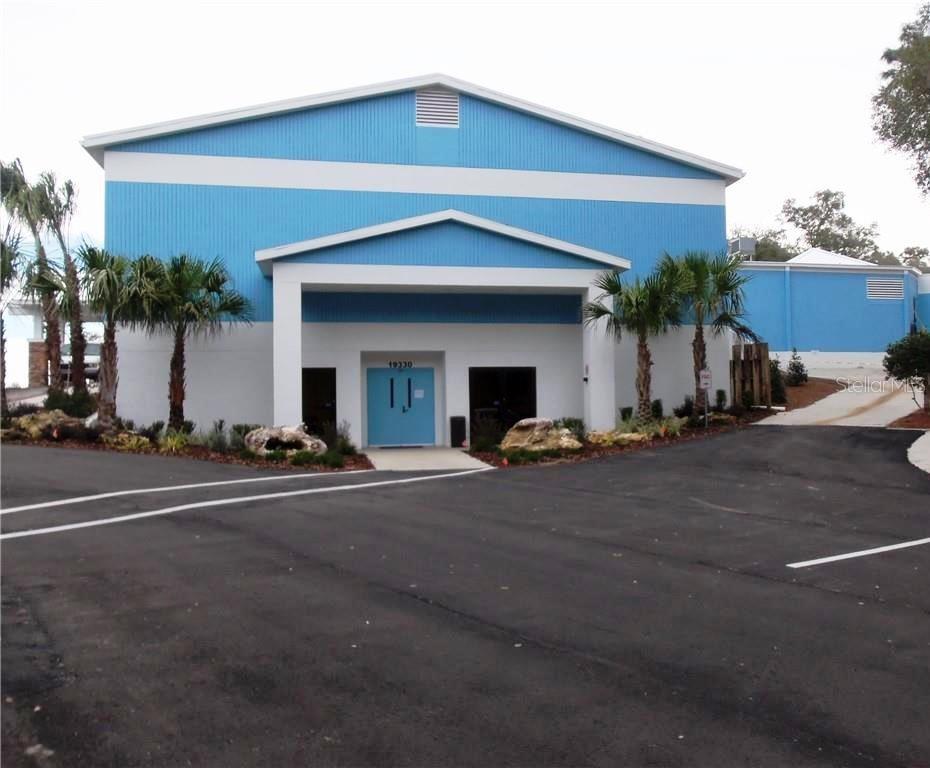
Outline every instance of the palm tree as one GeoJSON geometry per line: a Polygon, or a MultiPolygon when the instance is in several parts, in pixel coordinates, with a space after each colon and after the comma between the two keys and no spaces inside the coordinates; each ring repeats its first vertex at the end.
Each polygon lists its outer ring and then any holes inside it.
{"type": "Polygon", "coordinates": [[[59,186],[52,172],[41,173],[37,187],[38,201],[43,221],[56,238],[62,253],[64,269],[65,290],[68,295],[67,312],[60,315],[68,319],[71,357],[71,379],[74,391],[86,391],[85,360],[86,340],[83,330],[78,271],[64,236],[64,231],[74,210],[75,202],[75,191],[73,183],[68,179],[59,186]]]}
{"type": "Polygon", "coordinates": [[[14,230],[10,219],[7,224],[0,245],[0,414],[5,415],[8,411],[7,393],[5,380],[6,364],[5,330],[3,317],[3,313],[6,308],[8,292],[16,282],[21,263],[20,236],[18,232],[14,230]]]}
{"type": "Polygon", "coordinates": [[[700,372],[707,367],[707,358],[704,328],[708,325],[715,337],[726,331],[731,331],[741,338],[755,341],[759,337],[742,321],[744,314],[744,297],[743,288],[749,277],[739,271],[739,261],[724,253],[717,255],[701,251],[689,251],[676,260],[666,253],[658,266],[659,271],[666,273],[676,286],[681,298],[683,311],[696,326],[692,346],[694,383],[695,387],[694,404],[695,412],[704,412],[706,404],[706,391],[700,388],[700,372]]]}
{"type": "Polygon", "coordinates": [[[635,334],[637,342],[637,370],[636,383],[638,402],[638,414],[640,418],[651,418],[651,368],[653,363],[648,341],[650,336],[663,333],[671,326],[678,326],[680,322],[678,297],[667,273],[657,272],[645,278],[636,277],[632,282],[624,283],[619,273],[610,271],[600,274],[594,284],[603,292],[595,301],[587,303],[584,308],[585,324],[593,324],[603,318],[607,318],[606,331],[619,341],[623,333],[635,334]],[[609,306],[602,303],[609,298],[609,306]]]}
{"type": "Polygon", "coordinates": [[[149,333],[171,333],[173,340],[173,349],[170,361],[169,390],[169,429],[180,430],[184,422],[185,378],[185,346],[188,338],[214,335],[222,330],[224,323],[250,322],[251,306],[247,299],[232,288],[230,276],[219,258],[207,263],[183,253],[163,263],[146,256],[138,260],[131,281],[135,319],[134,324],[140,325],[149,333]]]}
{"type": "Polygon", "coordinates": [[[131,320],[131,309],[129,281],[132,265],[129,259],[85,244],[77,252],[82,265],[82,286],[89,304],[94,311],[100,314],[104,325],[103,340],[100,351],[98,409],[98,418],[101,428],[108,431],[112,428],[116,413],[116,402],[118,382],[118,351],[116,337],[117,324],[131,320]]]}
{"type": "MultiPolygon", "coordinates": [[[[27,227],[34,240],[36,273],[45,273],[48,267],[48,261],[41,235],[44,224],[40,202],[41,194],[38,188],[26,181],[21,163],[18,159],[10,163],[0,163],[0,186],[2,190],[3,204],[9,215],[23,222],[27,227]]],[[[45,341],[49,367],[49,390],[62,390],[61,361],[61,340],[60,325],[54,295],[39,294],[45,327],[45,341]]]]}

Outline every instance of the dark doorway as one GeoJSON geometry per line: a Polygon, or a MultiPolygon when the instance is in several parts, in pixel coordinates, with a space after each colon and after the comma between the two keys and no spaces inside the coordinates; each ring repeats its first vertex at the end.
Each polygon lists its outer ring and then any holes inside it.
{"type": "Polygon", "coordinates": [[[469,373],[470,420],[472,427],[478,422],[496,421],[502,434],[520,419],[536,416],[536,367],[471,367],[469,373]]]}
{"type": "Polygon", "coordinates": [[[337,425],[336,396],[336,368],[303,368],[302,373],[302,420],[312,434],[321,435],[327,424],[337,425]]]}

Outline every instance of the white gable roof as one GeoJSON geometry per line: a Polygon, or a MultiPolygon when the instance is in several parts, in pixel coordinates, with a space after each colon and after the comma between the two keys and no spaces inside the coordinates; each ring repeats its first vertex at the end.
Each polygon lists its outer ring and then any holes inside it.
{"type": "Polygon", "coordinates": [[[811,248],[788,260],[788,264],[799,264],[845,266],[855,266],[867,268],[874,268],[875,265],[863,260],[832,252],[819,248],[811,248]]]}
{"type": "Polygon", "coordinates": [[[266,274],[270,274],[271,262],[276,259],[365,239],[448,221],[452,221],[562,252],[592,261],[592,268],[609,268],[626,271],[632,265],[628,260],[614,255],[480,217],[453,209],[448,209],[423,215],[406,218],[270,248],[257,250],[255,254],[256,261],[266,274]]]}
{"type": "Polygon", "coordinates": [[[746,174],[740,169],[653,141],[617,130],[442,74],[431,74],[405,79],[258,105],[86,136],[80,143],[102,165],[104,148],[115,144],[227,124],[250,119],[433,86],[443,87],[496,103],[589,133],[718,174],[731,184],[746,174]]]}

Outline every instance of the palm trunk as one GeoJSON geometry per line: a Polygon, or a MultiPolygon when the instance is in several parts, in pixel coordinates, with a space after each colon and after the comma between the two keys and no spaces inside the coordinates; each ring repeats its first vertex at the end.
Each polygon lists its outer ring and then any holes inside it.
{"type": "MultiPolygon", "coordinates": [[[[49,296],[42,296],[41,303],[45,329],[45,340],[49,369],[48,379],[47,379],[49,390],[63,390],[63,384],[61,370],[61,343],[60,322],[53,298],[49,296]]],[[[37,223],[29,221],[28,225],[35,242],[37,262],[41,271],[47,270],[47,260],[37,223]]]]}
{"type": "Polygon", "coordinates": [[[653,364],[647,338],[644,334],[639,334],[637,342],[637,372],[636,383],[638,399],[638,416],[642,419],[651,419],[651,368],[653,364]]]}
{"type": "Polygon", "coordinates": [[[930,415],[930,375],[924,376],[923,389],[923,409],[926,414],[930,415]]]}
{"type": "Polygon", "coordinates": [[[183,326],[178,326],[175,330],[173,351],[170,361],[169,402],[169,428],[178,431],[182,428],[184,420],[185,376],[185,330],[183,326]]]}
{"type": "Polygon", "coordinates": [[[71,363],[71,378],[74,391],[86,392],[86,378],[85,361],[86,341],[83,329],[77,268],[65,243],[62,232],[56,227],[55,233],[63,254],[66,288],[70,295],[70,315],[69,319],[70,329],[71,363]]]}
{"type": "Polygon", "coordinates": [[[116,400],[118,381],[118,352],[116,338],[116,324],[112,319],[107,318],[104,329],[103,342],[101,346],[99,376],[98,417],[101,428],[106,431],[111,431],[116,414],[116,400]]]}
{"type": "Polygon", "coordinates": [[[0,415],[6,415],[8,412],[7,394],[5,381],[6,363],[5,327],[2,315],[0,313],[0,415]]]}
{"type": "Polygon", "coordinates": [[[694,400],[694,412],[697,414],[704,414],[706,403],[707,392],[700,387],[700,372],[706,368],[706,347],[702,323],[698,322],[695,326],[695,332],[692,346],[693,356],[695,393],[694,400]]]}

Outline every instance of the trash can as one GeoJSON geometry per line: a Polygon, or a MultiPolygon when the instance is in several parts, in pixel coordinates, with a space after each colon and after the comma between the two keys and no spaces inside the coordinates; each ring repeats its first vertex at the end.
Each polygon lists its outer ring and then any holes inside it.
{"type": "Polygon", "coordinates": [[[452,416],[450,419],[450,435],[452,447],[460,448],[465,445],[466,437],[466,418],[463,416],[452,416]]]}

